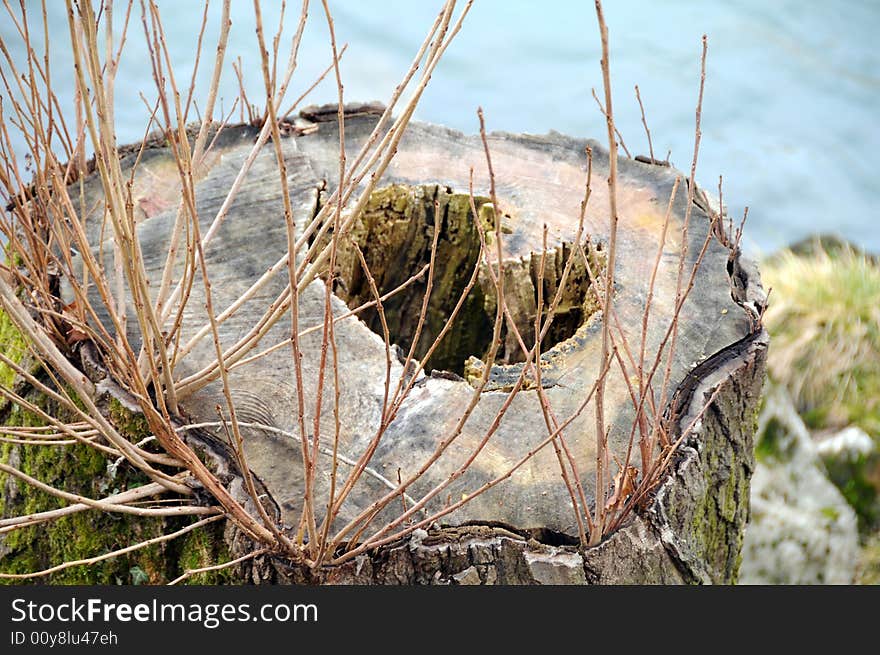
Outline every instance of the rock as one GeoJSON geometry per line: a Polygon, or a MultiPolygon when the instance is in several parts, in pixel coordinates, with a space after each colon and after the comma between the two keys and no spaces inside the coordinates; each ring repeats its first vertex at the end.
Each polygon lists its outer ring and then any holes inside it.
{"type": "Polygon", "coordinates": [[[855,581],[857,584],[874,585],[880,584],[880,531],[867,539],[860,552],[855,581]]]}
{"type": "Polygon", "coordinates": [[[745,584],[849,584],[853,581],[858,553],[857,519],[854,511],[828,478],[817,448],[786,391],[779,386],[769,386],[759,420],[756,469],[752,478],[751,497],[751,521],[746,530],[740,581],[745,584]]]}
{"type": "Polygon", "coordinates": [[[867,539],[880,528],[880,444],[880,437],[876,440],[858,426],[850,426],[837,432],[820,436],[813,433],[818,453],[821,457],[827,470],[829,479],[835,484],[855,511],[858,517],[860,534],[867,539]]]}
{"type": "Polygon", "coordinates": [[[850,426],[838,432],[817,440],[816,445],[817,453],[824,459],[839,459],[851,461],[856,460],[860,457],[870,455],[875,449],[874,442],[868,434],[857,426],[850,426]]]}

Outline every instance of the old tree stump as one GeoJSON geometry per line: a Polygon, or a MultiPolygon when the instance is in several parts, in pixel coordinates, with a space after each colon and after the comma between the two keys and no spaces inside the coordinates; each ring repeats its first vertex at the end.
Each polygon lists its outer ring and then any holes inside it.
{"type": "MultiPolygon", "coordinates": [[[[713,233],[681,316],[667,395],[656,400],[669,414],[678,433],[693,423],[664,478],[644,505],[596,548],[579,548],[571,500],[552,446],[543,448],[508,478],[423,530],[315,574],[268,555],[240,564],[236,579],[269,582],[418,583],[662,583],[735,581],[748,511],[755,417],[763,376],[767,337],[758,318],[763,296],[754,266],[713,233]]],[[[483,220],[490,242],[497,238],[487,214],[489,184],[481,139],[434,125],[412,123],[402,141],[394,161],[352,231],[382,294],[395,288],[427,265],[434,231],[439,229],[435,278],[417,358],[441,330],[476,265],[480,246],[476,220],[483,220]],[[475,170],[476,219],[470,211],[468,191],[470,168],[475,170]]],[[[543,296],[551,296],[574,243],[587,166],[586,146],[592,149],[593,182],[584,225],[595,275],[605,264],[608,229],[608,154],[599,144],[555,134],[540,136],[493,134],[488,139],[494,166],[504,251],[506,301],[522,333],[532,345],[544,224],[548,231],[543,296]]],[[[483,269],[455,322],[388,429],[333,527],[341,526],[422,466],[454,426],[471,399],[491,337],[497,297],[483,269]]],[[[281,344],[272,354],[230,369],[230,385],[244,433],[247,462],[270,498],[268,505],[284,525],[297,527],[302,505],[303,471],[298,431],[289,319],[285,316],[264,335],[259,349],[281,344]]],[[[207,251],[215,308],[225,309],[288,251],[276,156],[271,141],[261,152],[207,251]]],[[[619,323],[632,344],[639,344],[648,287],[677,170],[624,158],[619,159],[620,222],[614,297],[619,323]]],[[[575,264],[563,292],[559,313],[543,345],[541,385],[560,421],[578,410],[600,369],[601,315],[586,267],[575,264]]],[[[340,432],[338,468],[343,477],[368,446],[380,419],[386,371],[386,352],[376,311],[336,322],[340,432]]],[[[295,131],[281,140],[296,225],[305,226],[338,183],[338,127],[335,107],[302,112],[295,131]]],[[[430,514],[468,495],[504,472],[548,437],[532,374],[470,466],[424,508],[430,514]]],[[[495,367],[462,433],[409,491],[374,519],[371,530],[398,517],[410,505],[459,469],[483,439],[522,369],[522,353],[511,331],[506,329],[495,367]]],[[[147,271],[158,287],[180,196],[179,174],[169,149],[159,139],[144,151],[134,175],[133,198],[147,271]]],[[[684,249],[685,280],[709,233],[711,210],[699,193],[686,231],[687,186],[683,180],[674,202],[658,271],[646,342],[649,361],[665,336],[674,308],[680,255],[684,249]]],[[[195,190],[202,230],[207,230],[255,139],[256,127],[227,125],[219,134],[195,190]]],[[[299,313],[305,407],[314,408],[322,338],[325,282],[316,278],[301,295],[299,313]]],[[[423,276],[384,304],[391,340],[399,346],[391,360],[391,381],[398,380],[415,331],[426,284],[423,276]]],[[[564,432],[588,500],[595,503],[595,409],[592,401],[564,432]]],[[[606,406],[610,450],[623,458],[635,414],[626,383],[615,364],[607,377],[606,406]]],[[[337,317],[373,298],[353,246],[340,246],[332,307],[337,317]]],[[[246,333],[288,283],[285,266],[277,276],[219,327],[226,348],[246,333]]],[[[188,441],[203,452],[240,498],[243,490],[220,429],[208,427],[186,431],[188,441]]],[[[322,416],[323,431],[316,483],[317,508],[326,508],[332,458],[334,376],[328,374],[322,416]]],[[[225,406],[219,381],[184,395],[181,420],[193,424],[217,422],[217,405],[225,406]]],[[[347,108],[345,131],[347,153],[357,153],[378,121],[374,109],[347,108]]],[[[215,349],[209,335],[175,364],[174,379],[185,380],[215,360],[215,349]]],[[[196,282],[183,319],[182,344],[206,323],[204,289],[196,282]]],[[[113,252],[100,228],[101,180],[94,174],[85,181],[86,206],[94,208],[93,248],[113,252]]],[[[255,546],[229,527],[224,537],[233,556],[255,546]]],[[[81,366],[98,380],[105,375],[94,352],[83,347],[81,366]]],[[[98,388],[126,406],[133,406],[123,390],[106,377],[98,388]]],[[[122,161],[126,176],[136,161],[134,152],[122,161]]]]}

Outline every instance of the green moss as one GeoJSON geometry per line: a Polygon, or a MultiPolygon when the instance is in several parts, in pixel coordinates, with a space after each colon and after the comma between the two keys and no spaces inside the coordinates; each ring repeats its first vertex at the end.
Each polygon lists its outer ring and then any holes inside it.
{"type": "Polygon", "coordinates": [[[880,456],[876,452],[868,455],[861,454],[853,458],[823,458],[829,478],[840,490],[846,500],[854,509],[858,518],[860,532],[865,535],[880,526],[880,493],[878,493],[878,478],[880,478],[880,456]]]}
{"type": "MultiPolygon", "coordinates": [[[[90,558],[177,530],[193,521],[185,517],[170,519],[111,514],[88,509],[53,521],[0,535],[0,571],[7,573],[28,573],[45,569],[65,562],[90,558]]],[[[103,584],[160,584],[175,578],[188,568],[199,568],[228,560],[221,522],[192,532],[178,539],[158,544],[90,565],[70,567],[49,576],[22,580],[2,579],[2,583],[103,584]]],[[[19,470],[54,487],[88,497],[97,498],[149,482],[143,474],[126,464],[110,470],[108,457],[87,445],[50,446],[1,443],[0,461],[13,463],[19,470]]],[[[66,506],[66,502],[5,474],[0,474],[0,516],[9,517],[51,510],[66,506]]],[[[134,440],[149,434],[142,416],[132,413],[117,403],[111,410],[111,417],[122,433],[134,440]]],[[[13,403],[6,403],[0,410],[0,425],[40,426],[45,424],[41,417],[13,403]]],[[[5,316],[0,312],[0,348],[5,352],[25,353],[24,341],[5,316]]],[[[47,397],[33,391],[23,391],[29,400],[50,415],[66,421],[74,418],[47,397]]],[[[230,570],[196,576],[202,583],[224,583],[233,580],[230,570]]],[[[16,381],[7,368],[0,371],[0,383],[8,388],[16,381]]]]}
{"type": "Polygon", "coordinates": [[[832,522],[836,522],[840,516],[840,512],[834,507],[829,506],[821,508],[820,512],[827,518],[832,522]]]}
{"type": "Polygon", "coordinates": [[[147,421],[143,414],[139,412],[134,412],[122,405],[116,398],[112,398],[109,403],[109,412],[111,420],[119,432],[133,441],[139,441],[151,434],[147,421]]]}
{"type": "MultiPolygon", "coordinates": [[[[0,570],[6,573],[25,573],[48,568],[62,562],[87,558],[114,550],[182,528],[193,519],[167,519],[111,514],[88,510],[60,518],[50,523],[7,533],[3,546],[7,553],[0,561],[0,570]]],[[[91,565],[72,567],[46,577],[23,582],[48,582],[54,584],[163,584],[189,568],[198,568],[229,560],[220,525],[214,524],[205,529],[189,533],[180,539],[155,545],[91,565]]],[[[2,459],[7,462],[14,452],[20,470],[49,484],[79,494],[97,497],[146,483],[145,476],[123,464],[112,477],[107,470],[108,461],[98,450],[82,445],[55,447],[4,444],[2,459]]],[[[12,510],[18,515],[49,510],[64,506],[65,502],[19,481],[0,476],[0,488],[14,487],[13,497],[2,510],[12,510]]],[[[231,582],[232,576],[228,570],[196,577],[204,584],[231,582]]],[[[40,423],[35,418],[17,413],[9,418],[25,425],[40,423]]]]}
{"type": "MultiPolygon", "coordinates": [[[[227,562],[231,559],[223,537],[223,523],[216,523],[208,526],[204,529],[190,533],[180,540],[180,548],[176,558],[179,563],[181,570],[190,570],[227,562]]],[[[212,571],[196,574],[187,580],[185,584],[233,584],[237,582],[232,567],[216,571],[212,571]]]]}
{"type": "Polygon", "coordinates": [[[769,420],[755,447],[755,455],[758,461],[777,460],[781,460],[782,450],[782,431],[785,429],[776,417],[769,420]]]}
{"type": "MultiPolygon", "coordinates": [[[[718,435],[702,442],[700,457],[704,480],[700,492],[678,500],[684,514],[692,512],[688,527],[685,531],[692,551],[698,559],[708,564],[719,576],[716,581],[725,584],[736,584],[742,559],[743,529],[747,520],[751,470],[753,465],[744,460],[744,454],[730,448],[731,441],[718,435]]],[[[756,415],[752,413],[752,419],[746,419],[742,427],[744,436],[752,434],[747,426],[756,422],[756,415]]],[[[721,407],[719,415],[726,416],[731,415],[729,408],[721,407]]],[[[706,434],[712,435],[714,428],[707,426],[706,434]]],[[[667,511],[672,509],[675,503],[668,503],[667,511]]],[[[679,520],[671,516],[673,525],[679,520]]]]}
{"type": "MultiPolygon", "coordinates": [[[[0,311],[0,349],[6,356],[14,361],[19,362],[27,351],[27,343],[14,325],[11,320],[5,312],[0,311]]],[[[10,388],[15,377],[15,371],[4,363],[0,361],[0,386],[10,388]]]]}
{"type": "MultiPolygon", "coordinates": [[[[67,561],[89,558],[164,533],[163,520],[156,518],[119,516],[89,510],[65,516],[50,523],[21,529],[6,534],[3,545],[7,553],[0,561],[4,573],[26,573],[48,568],[67,561]]],[[[3,461],[15,458],[18,468],[27,474],[55,487],[90,497],[100,497],[115,490],[144,483],[143,476],[131,469],[121,467],[113,479],[107,473],[107,459],[101,452],[81,444],[66,446],[16,445],[4,444],[3,461]]],[[[133,553],[87,566],[72,567],[33,582],[44,581],[56,584],[126,584],[131,582],[130,571],[135,566],[154,573],[153,582],[164,581],[165,566],[161,545],[155,545],[133,553]]],[[[12,492],[2,508],[4,515],[21,515],[51,510],[65,506],[66,502],[34,488],[20,480],[0,476],[0,486],[12,492]]],[[[4,424],[32,426],[43,424],[40,418],[14,405],[5,418],[4,424]]]]}

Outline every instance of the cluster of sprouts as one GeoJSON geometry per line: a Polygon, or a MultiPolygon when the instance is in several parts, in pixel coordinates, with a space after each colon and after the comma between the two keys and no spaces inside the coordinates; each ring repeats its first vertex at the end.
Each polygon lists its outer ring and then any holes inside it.
{"type": "MultiPolygon", "coordinates": [[[[695,144],[672,318],[656,353],[646,351],[655,282],[681,177],[673,185],[648,288],[640,343],[627,339],[615,310],[613,294],[617,236],[617,132],[613,116],[607,31],[600,1],[595,1],[601,36],[604,104],[595,96],[607,121],[610,158],[607,263],[605,272],[592,270],[583,222],[593,183],[590,151],[575,239],[554,298],[543,298],[547,229],[543,233],[533,334],[522,334],[506,303],[502,229],[489,239],[479,219],[480,254],[447,322],[420,359],[416,355],[438,265],[436,228],[428,263],[397,288],[380,293],[360,248],[350,239],[370,288],[371,300],[340,316],[330,306],[339,249],[389,166],[425,88],[472,6],[470,0],[456,13],[456,0],[446,1],[362,149],[346,153],[343,85],[333,19],[327,0],[317,10],[329,29],[331,63],[321,77],[335,76],[339,110],[338,183],[307,225],[296,224],[281,140],[305,95],[290,103],[288,93],[311,6],[303,0],[292,37],[284,35],[284,13],[269,44],[259,1],[253,2],[265,95],[262,112],[242,94],[226,116],[217,117],[217,98],[231,25],[229,0],[224,0],[211,81],[195,130],[191,125],[195,69],[187,90],[174,74],[158,7],[152,0],[123,1],[122,34],[114,34],[114,2],[66,1],[76,89],[75,113],[66,113],[53,90],[46,6],[37,12],[5,2],[6,17],[27,53],[24,63],[13,61],[8,44],[0,42],[3,95],[0,105],[0,197],[7,209],[0,219],[7,254],[0,278],[0,308],[23,337],[26,351],[0,353],[0,361],[16,377],[63,408],[67,421],[28,400],[20,385],[3,383],[0,396],[41,419],[40,427],[3,426],[2,440],[17,446],[56,448],[82,443],[141,472],[150,482],[100,498],[87,498],[41,482],[6,461],[0,471],[65,502],[60,509],[0,519],[0,533],[46,523],[76,512],[93,511],[150,516],[192,516],[184,528],[114,551],[24,574],[0,573],[0,578],[34,577],[124,554],[226,518],[255,543],[253,551],[232,561],[186,572],[180,579],[272,552],[308,568],[338,564],[431,525],[511,476],[541,449],[553,447],[570,500],[581,546],[592,546],[621,525],[659,483],[693,424],[674,434],[658,398],[668,397],[680,315],[714,230],[710,230],[693,266],[687,266],[687,230],[694,199],[706,50],[704,36],[695,144]],[[338,528],[338,516],[362,475],[377,475],[370,464],[381,440],[397,417],[426,361],[449,332],[481,271],[488,275],[498,300],[484,370],[451,431],[436,437],[436,448],[417,470],[396,480],[382,479],[388,491],[338,528]],[[149,50],[155,88],[145,135],[158,129],[177,165],[180,195],[161,279],[148,278],[131,193],[143,146],[133,166],[124,171],[114,125],[114,81],[124,47],[138,15],[149,50]],[[299,443],[304,473],[300,520],[285,526],[264,502],[246,459],[244,430],[274,428],[240,420],[230,387],[230,373],[256,359],[287,350],[296,393],[296,431],[283,434],[299,443]],[[217,305],[207,251],[262,149],[274,149],[287,238],[287,250],[229,306],[217,305]],[[602,315],[602,362],[576,413],[559,417],[542,386],[539,360],[568,275],[580,257],[602,315]],[[367,447],[353,459],[340,454],[341,424],[336,325],[369,309],[378,313],[387,361],[381,417],[367,447]],[[529,375],[539,398],[547,438],[510,465],[507,471],[437,511],[426,510],[474,461],[495,433],[529,375]],[[523,369],[487,429],[462,465],[426,492],[414,497],[413,486],[463,432],[488,382],[505,329],[522,349],[523,369]],[[213,425],[224,431],[252,503],[236,498],[188,444],[180,407],[209,384],[222,386],[224,402],[213,425]],[[238,106],[240,116],[260,130],[215,216],[206,224],[197,213],[196,190],[217,137],[238,106]],[[77,353],[87,342],[108,374],[136,402],[151,436],[134,442],[98,406],[95,383],[79,367],[77,353]],[[417,327],[398,379],[392,375],[395,352],[382,304],[418,279],[426,284],[417,327]],[[627,451],[615,454],[609,447],[605,397],[606,377],[616,368],[626,382],[634,416],[627,451]],[[578,457],[565,440],[571,424],[591,402],[595,407],[595,501],[587,498],[578,457]],[[286,277],[284,288],[233,344],[221,341],[220,326],[274,281],[286,277]],[[83,181],[97,175],[103,190],[100,233],[109,235],[113,253],[96,252],[83,181]],[[301,339],[314,329],[322,332],[314,406],[306,400],[301,339]],[[303,329],[299,317],[301,293],[323,279],[324,313],[322,325],[303,329]],[[211,341],[213,361],[183,376],[178,367],[199,344],[211,341]],[[197,285],[204,302],[204,323],[184,336],[183,321],[197,285]],[[290,339],[267,347],[263,337],[281,321],[289,321],[290,339]],[[328,472],[331,484],[326,502],[315,495],[315,477],[328,472]],[[25,140],[29,154],[25,167],[15,156],[13,132],[25,140]],[[393,504],[402,507],[395,519],[374,526],[375,518],[393,504]],[[331,430],[320,420],[326,402],[333,406],[331,430]],[[57,289],[63,278],[73,298],[63,303],[57,289]],[[43,31],[43,52],[32,47],[34,29],[43,31]]],[[[501,213],[483,115],[478,111],[495,221],[501,213]]],[[[471,215],[478,217],[471,169],[471,215]]],[[[656,162],[643,111],[651,162],[656,162]]],[[[198,38],[198,54],[202,53],[205,21],[198,38]]]]}

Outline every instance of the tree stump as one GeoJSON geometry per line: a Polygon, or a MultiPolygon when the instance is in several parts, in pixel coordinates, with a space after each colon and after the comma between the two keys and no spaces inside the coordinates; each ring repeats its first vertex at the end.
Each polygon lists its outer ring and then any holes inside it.
{"type": "MultiPolygon", "coordinates": [[[[708,246],[681,315],[667,394],[654,400],[669,413],[679,434],[690,427],[664,480],[626,524],[595,548],[579,548],[571,499],[552,446],[543,448],[505,480],[426,528],[335,567],[312,573],[270,555],[241,564],[238,575],[253,581],[351,583],[659,583],[735,581],[749,501],[749,480],[754,464],[752,443],[768,338],[759,321],[763,295],[755,266],[710,231],[710,209],[699,192],[686,230],[687,191],[684,180],[674,201],[656,279],[645,349],[651,356],[663,341],[674,312],[680,255],[684,249],[685,281],[709,234],[708,246]]],[[[492,133],[488,138],[496,180],[504,258],[505,300],[528,346],[532,346],[539,277],[545,300],[553,294],[575,241],[590,147],[593,183],[584,223],[591,269],[575,264],[563,290],[559,313],[542,345],[541,386],[560,420],[577,412],[600,370],[601,312],[589,282],[606,264],[608,228],[608,152],[600,144],[556,134],[537,136],[492,133]],[[545,225],[548,234],[544,276],[538,274],[545,225]]],[[[435,125],[411,123],[386,174],[352,231],[382,294],[395,288],[428,264],[434,230],[439,230],[434,283],[416,357],[424,357],[427,345],[442,330],[478,259],[480,220],[491,243],[498,237],[489,202],[489,181],[481,139],[435,125]],[[471,214],[468,190],[472,166],[478,217],[471,214]]],[[[429,360],[333,526],[340,527],[421,467],[456,424],[482,372],[498,299],[484,266],[453,327],[429,360]]],[[[529,373],[485,447],[478,448],[523,368],[522,352],[508,328],[487,384],[461,434],[409,490],[407,498],[386,508],[371,524],[376,527],[398,518],[405,506],[452,476],[455,480],[424,507],[429,514],[470,495],[505,472],[548,437],[533,375],[529,373]],[[480,452],[459,476],[456,472],[474,452],[480,452]]],[[[297,434],[296,389],[289,346],[290,320],[284,317],[264,335],[260,348],[283,344],[275,353],[229,370],[239,420],[244,427],[246,458],[286,526],[297,525],[302,507],[303,469],[297,434]]],[[[261,151],[206,253],[216,309],[226,308],[288,251],[276,157],[271,142],[261,151]]],[[[640,344],[646,295],[677,170],[621,157],[619,161],[619,232],[613,303],[620,323],[631,344],[640,344]]],[[[366,448],[380,421],[387,357],[377,312],[368,311],[335,323],[339,367],[340,475],[366,448]]],[[[308,223],[338,184],[338,127],[335,107],[303,111],[292,134],[281,139],[297,228],[308,223]]],[[[133,198],[147,270],[157,289],[179,200],[179,175],[169,149],[159,140],[145,150],[134,173],[133,198]]],[[[256,127],[224,126],[216,140],[195,191],[202,232],[208,228],[257,135],[256,127]]],[[[305,407],[314,408],[324,314],[324,280],[318,278],[301,293],[299,310],[305,407]]],[[[390,364],[392,382],[404,373],[401,354],[410,349],[426,284],[424,276],[384,304],[392,341],[399,346],[390,364]]],[[[589,503],[595,503],[596,420],[592,401],[564,431],[589,503]]],[[[635,414],[626,383],[615,364],[607,376],[606,414],[611,452],[626,453],[635,414]]],[[[339,254],[331,309],[338,318],[372,297],[353,246],[342,245],[339,254]]],[[[219,327],[226,348],[246,333],[288,283],[284,269],[219,327]]],[[[333,376],[328,374],[321,420],[323,436],[316,483],[317,508],[327,507],[333,428],[333,376]]],[[[219,381],[183,397],[183,421],[192,424],[217,422],[216,405],[225,406],[219,381]]],[[[345,140],[348,154],[359,151],[378,120],[373,106],[346,107],[345,140]]],[[[176,364],[174,379],[187,379],[216,358],[210,335],[176,364]]],[[[196,281],[185,313],[181,341],[186,343],[206,321],[202,283],[196,281]]],[[[216,463],[228,458],[222,429],[202,428],[187,431],[189,441],[210,450],[216,463]]],[[[85,181],[87,206],[96,206],[92,236],[95,249],[103,247],[109,265],[112,246],[101,242],[100,179],[93,175],[85,181]]],[[[241,534],[226,530],[234,555],[253,547],[241,534]]],[[[126,404],[125,393],[106,379],[102,391],[126,404]]],[[[127,176],[137,156],[130,153],[122,164],[127,176]]],[[[92,354],[91,368],[100,378],[100,360],[92,354]]]]}

